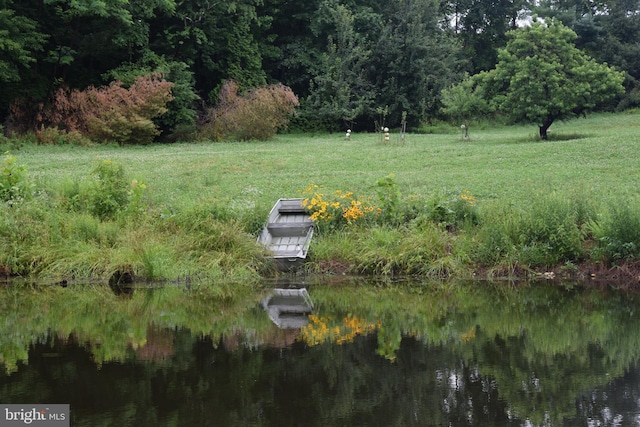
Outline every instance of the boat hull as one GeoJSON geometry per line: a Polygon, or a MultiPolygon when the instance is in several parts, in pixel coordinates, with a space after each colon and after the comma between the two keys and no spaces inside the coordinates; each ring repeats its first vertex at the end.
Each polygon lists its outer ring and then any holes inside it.
{"type": "Polygon", "coordinates": [[[257,240],[268,249],[276,263],[277,268],[282,271],[297,269],[304,264],[313,235],[313,223],[302,204],[302,199],[296,198],[292,199],[279,199],[271,210],[267,223],[257,240]]]}

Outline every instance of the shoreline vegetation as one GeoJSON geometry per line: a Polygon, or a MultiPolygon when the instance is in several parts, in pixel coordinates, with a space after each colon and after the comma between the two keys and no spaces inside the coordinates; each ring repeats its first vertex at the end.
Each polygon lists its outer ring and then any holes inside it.
{"type": "Polygon", "coordinates": [[[387,143],[377,134],[353,134],[346,141],[343,134],[285,134],[266,142],[152,144],[144,146],[93,145],[38,145],[29,138],[0,140],[0,148],[5,153],[0,168],[0,272],[4,277],[58,283],[75,281],[213,283],[223,297],[234,294],[233,286],[221,284],[229,281],[253,284],[278,274],[256,239],[275,200],[285,197],[302,197],[317,223],[304,275],[349,276],[353,275],[473,280],[542,280],[636,286],[640,280],[640,193],[636,142],[640,131],[640,111],[613,114],[595,114],[584,119],[553,125],[547,141],[540,141],[531,127],[481,124],[471,129],[469,141],[455,128],[446,125],[425,127],[423,133],[393,134],[387,143]]]}

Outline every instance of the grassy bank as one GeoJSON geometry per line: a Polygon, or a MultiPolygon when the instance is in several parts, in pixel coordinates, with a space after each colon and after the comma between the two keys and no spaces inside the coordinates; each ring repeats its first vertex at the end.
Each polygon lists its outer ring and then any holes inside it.
{"type": "Polygon", "coordinates": [[[309,271],[378,274],[414,274],[432,277],[504,275],[510,272],[557,269],[571,273],[583,264],[616,265],[637,261],[640,253],[640,213],[637,139],[640,134],[640,113],[604,115],[553,125],[548,142],[537,141],[535,127],[487,127],[471,130],[471,141],[463,141],[457,130],[436,134],[410,134],[402,145],[393,134],[390,143],[382,143],[376,134],[354,134],[347,143],[342,135],[283,135],[269,142],[176,144],[127,147],[38,146],[25,141],[6,141],[1,149],[8,151],[1,183],[18,179],[14,193],[0,208],[0,264],[5,273],[53,280],[86,279],[107,280],[129,274],[148,280],[214,280],[222,278],[253,280],[273,273],[255,239],[274,201],[281,197],[305,197],[340,205],[340,209],[358,206],[372,208],[345,219],[339,209],[320,222],[311,248],[309,271]]]}

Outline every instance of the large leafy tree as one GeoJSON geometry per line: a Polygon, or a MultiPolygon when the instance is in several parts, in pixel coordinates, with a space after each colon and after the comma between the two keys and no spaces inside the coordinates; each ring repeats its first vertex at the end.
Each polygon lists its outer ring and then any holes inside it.
{"type": "Polygon", "coordinates": [[[22,16],[16,16],[14,10],[7,7],[6,1],[5,4],[0,10],[0,82],[3,83],[20,81],[20,76],[21,70],[28,68],[35,62],[34,53],[41,50],[46,37],[36,31],[37,22],[22,16]]]}
{"type": "Polygon", "coordinates": [[[537,3],[534,10],[538,15],[546,18],[555,17],[577,33],[576,46],[585,50],[598,61],[605,61],[609,64],[628,73],[625,83],[628,92],[618,105],[620,109],[636,106],[640,106],[640,0],[544,0],[537,3]]]}
{"type": "Polygon", "coordinates": [[[148,20],[160,13],[172,13],[175,4],[173,0],[143,0],[132,2],[125,0],[102,1],[88,0],[22,0],[14,4],[16,15],[30,19],[37,23],[38,31],[48,36],[42,50],[36,57],[37,63],[36,78],[40,85],[51,93],[61,83],[74,87],[85,87],[89,85],[102,83],[102,73],[118,66],[123,62],[137,58],[148,44],[149,32],[148,20]]]}
{"type": "MultiPolygon", "coordinates": [[[[148,44],[149,28],[147,20],[159,13],[173,13],[174,0],[142,0],[135,2],[124,0],[103,1],[91,0],[21,0],[2,4],[2,14],[10,14],[13,27],[9,31],[13,43],[20,42],[29,52],[28,58],[24,56],[22,62],[28,59],[29,67],[17,67],[19,83],[9,86],[10,97],[0,105],[0,120],[4,119],[8,105],[19,101],[24,114],[23,121],[28,122],[28,114],[35,114],[38,104],[46,102],[60,86],[83,89],[88,86],[105,84],[104,74],[125,62],[137,59],[148,44]]],[[[18,128],[30,127],[30,123],[19,123],[18,128]]]]}
{"type": "Polygon", "coordinates": [[[378,107],[389,106],[389,119],[391,123],[400,123],[403,111],[407,114],[409,125],[415,125],[424,121],[431,115],[435,114],[439,107],[439,93],[454,81],[461,66],[460,50],[452,32],[442,28],[441,16],[438,2],[434,0],[396,0],[386,2],[385,16],[374,48],[370,68],[371,78],[379,94],[376,100],[378,107]]]}
{"type": "Polygon", "coordinates": [[[326,31],[322,31],[313,24],[317,19],[317,13],[321,4],[325,0],[309,0],[294,2],[287,0],[265,0],[262,6],[257,8],[258,15],[263,17],[270,14],[272,18],[271,25],[262,39],[269,44],[269,50],[263,49],[263,55],[265,50],[270,54],[263,57],[263,63],[265,70],[273,80],[287,84],[302,100],[309,95],[309,82],[315,76],[316,68],[327,47],[328,35],[335,30],[335,26],[329,26],[326,31]]]}
{"type": "Polygon", "coordinates": [[[37,30],[37,22],[27,17],[18,15],[12,7],[12,1],[0,1],[0,88],[0,119],[6,114],[8,107],[14,98],[23,94],[31,82],[26,78],[32,67],[36,62],[36,58],[48,38],[37,30]]]}
{"type": "Polygon", "coordinates": [[[505,45],[507,41],[506,32],[518,27],[518,21],[523,18],[528,10],[530,1],[526,0],[450,0],[444,2],[445,12],[454,28],[465,53],[470,62],[470,73],[475,73],[493,68],[497,60],[497,51],[505,45]]]}
{"type": "Polygon", "coordinates": [[[615,71],[607,65],[598,63],[574,45],[576,33],[552,18],[549,22],[534,20],[530,26],[509,32],[510,39],[505,48],[499,51],[499,61],[495,69],[474,76],[483,87],[493,106],[497,110],[517,121],[538,123],[541,140],[547,139],[547,130],[557,120],[569,119],[593,110],[617,95],[623,92],[623,73],[615,71]]]}
{"type": "Polygon", "coordinates": [[[154,52],[187,64],[194,73],[198,91],[203,98],[213,101],[217,98],[217,90],[225,79],[237,81],[243,89],[266,84],[267,78],[262,66],[263,54],[269,50],[266,46],[270,40],[261,36],[270,24],[270,17],[267,11],[261,10],[262,15],[258,15],[257,8],[262,2],[257,0],[216,1],[206,0],[187,0],[178,2],[174,14],[159,17],[151,21],[151,36],[150,47],[154,52]]]}
{"type": "Polygon", "coordinates": [[[304,106],[307,113],[326,128],[333,130],[341,123],[349,128],[353,127],[354,121],[369,111],[374,94],[372,86],[366,77],[365,68],[370,56],[370,52],[363,37],[354,31],[354,15],[345,5],[327,1],[321,4],[322,15],[326,20],[326,24],[335,28],[328,37],[327,50],[321,57],[315,70],[315,77],[311,80],[310,95],[305,99],[304,106]]]}

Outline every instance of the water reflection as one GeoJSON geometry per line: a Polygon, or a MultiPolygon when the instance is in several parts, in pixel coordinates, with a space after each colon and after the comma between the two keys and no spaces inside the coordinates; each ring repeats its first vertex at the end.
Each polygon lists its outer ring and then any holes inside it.
{"type": "Polygon", "coordinates": [[[0,357],[7,374],[0,376],[0,402],[71,403],[75,425],[342,425],[638,425],[640,390],[640,318],[637,295],[612,291],[565,289],[535,285],[518,289],[472,285],[422,284],[388,286],[356,285],[334,287],[311,285],[310,290],[315,310],[302,328],[279,329],[260,305],[266,295],[250,289],[233,298],[213,287],[139,290],[124,300],[101,288],[0,289],[0,357]]]}
{"type": "Polygon", "coordinates": [[[306,288],[275,288],[269,292],[263,300],[261,304],[267,313],[272,322],[280,329],[300,329],[306,326],[309,322],[309,316],[313,311],[313,304],[306,288]]]}

